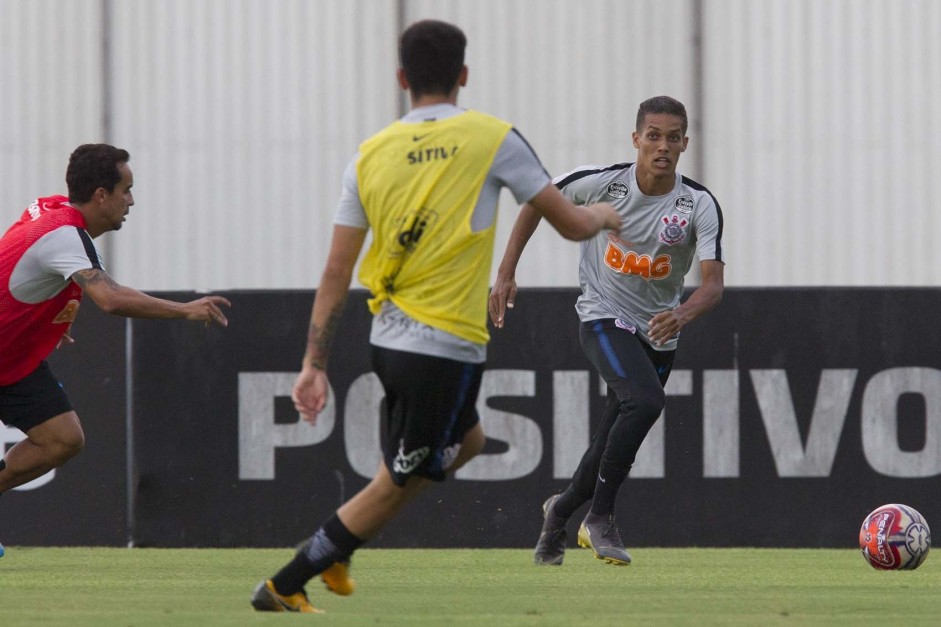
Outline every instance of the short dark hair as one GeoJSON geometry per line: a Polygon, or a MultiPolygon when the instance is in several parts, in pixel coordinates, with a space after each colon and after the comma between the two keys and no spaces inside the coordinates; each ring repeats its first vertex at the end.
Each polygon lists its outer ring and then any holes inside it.
{"type": "Polygon", "coordinates": [[[400,63],[409,84],[409,89],[413,96],[420,96],[426,94],[448,94],[455,87],[464,64],[464,54],[467,40],[464,34],[458,27],[446,22],[435,20],[422,20],[411,25],[402,33],[399,43],[399,51],[400,63]]]}
{"type": "Polygon", "coordinates": [[[682,130],[685,136],[688,126],[688,120],[685,106],[677,100],[668,96],[657,96],[644,101],[640,105],[637,113],[636,124],[636,130],[641,131],[647,114],[665,114],[674,115],[682,118],[682,130]]]}
{"type": "Polygon", "coordinates": [[[128,162],[130,158],[128,151],[106,144],[83,144],[76,148],[70,156],[69,162],[66,173],[66,180],[70,202],[81,203],[89,201],[97,188],[104,188],[111,192],[122,178],[118,168],[119,164],[128,162]]]}

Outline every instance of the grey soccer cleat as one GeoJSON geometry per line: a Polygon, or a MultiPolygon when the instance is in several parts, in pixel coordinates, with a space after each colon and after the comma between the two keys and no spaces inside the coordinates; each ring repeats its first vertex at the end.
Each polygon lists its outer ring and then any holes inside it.
{"type": "Polygon", "coordinates": [[[577,538],[579,546],[592,550],[596,558],[615,565],[627,565],[631,563],[631,557],[625,549],[612,513],[606,516],[596,515],[589,512],[579,527],[577,538]]]}
{"type": "Polygon", "coordinates": [[[543,504],[544,524],[534,552],[534,564],[539,565],[561,565],[564,557],[567,536],[567,532],[565,527],[567,520],[556,516],[553,511],[553,506],[561,495],[557,494],[548,498],[543,504]]]}

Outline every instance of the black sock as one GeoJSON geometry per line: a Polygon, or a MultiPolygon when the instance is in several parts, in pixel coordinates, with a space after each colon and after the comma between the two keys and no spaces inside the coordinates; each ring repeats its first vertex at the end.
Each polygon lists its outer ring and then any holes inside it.
{"type": "Polygon", "coordinates": [[[585,503],[587,499],[577,494],[573,484],[570,484],[556,501],[553,507],[553,513],[558,517],[566,520],[571,517],[574,512],[585,503]]]}
{"type": "Polygon", "coordinates": [[[278,593],[287,596],[291,595],[302,590],[307,581],[317,575],[318,572],[306,557],[303,551],[298,551],[292,560],[287,564],[271,578],[273,585],[278,593]]]}
{"type": "Polygon", "coordinates": [[[351,533],[339,518],[335,515],[326,521],[322,527],[326,535],[339,550],[344,560],[349,558],[355,550],[365,542],[351,533]]]}
{"type": "Polygon", "coordinates": [[[630,465],[626,469],[617,467],[602,460],[591,505],[590,514],[605,516],[613,513],[619,489],[626,478],[630,469],[630,465]]]}
{"type": "Polygon", "coordinates": [[[335,562],[348,560],[352,554],[364,542],[349,531],[335,514],[319,528],[316,533],[300,548],[292,560],[270,579],[278,593],[287,596],[302,590],[308,581],[328,568],[335,562]]]}

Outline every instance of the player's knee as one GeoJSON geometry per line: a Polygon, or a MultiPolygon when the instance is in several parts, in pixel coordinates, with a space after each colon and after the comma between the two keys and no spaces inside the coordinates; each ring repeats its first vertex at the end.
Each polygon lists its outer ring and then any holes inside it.
{"type": "Polygon", "coordinates": [[[661,390],[638,394],[633,399],[621,401],[621,410],[622,414],[627,413],[636,416],[648,417],[652,420],[656,420],[663,410],[665,406],[665,393],[661,390]]]}
{"type": "Polygon", "coordinates": [[[454,461],[445,469],[449,472],[455,472],[474,457],[481,453],[486,443],[486,438],[479,424],[466,433],[462,441],[460,447],[454,461]]]}
{"type": "Polygon", "coordinates": [[[53,441],[50,448],[54,459],[60,464],[77,455],[85,448],[85,437],[82,429],[68,431],[61,434],[53,441]]]}
{"type": "Polygon", "coordinates": [[[478,428],[469,432],[465,438],[462,446],[467,449],[467,458],[469,459],[475,457],[482,452],[486,442],[486,437],[484,434],[482,429],[478,428]]]}

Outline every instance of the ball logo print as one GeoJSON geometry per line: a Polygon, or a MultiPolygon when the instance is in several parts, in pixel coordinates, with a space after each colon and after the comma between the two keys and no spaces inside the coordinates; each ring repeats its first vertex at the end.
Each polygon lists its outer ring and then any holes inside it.
{"type": "Polygon", "coordinates": [[[692,213],[693,207],[693,198],[689,195],[683,195],[676,199],[675,204],[675,208],[682,213],[687,214],[692,213]]]}
{"type": "Polygon", "coordinates": [[[881,570],[912,570],[923,564],[931,545],[930,530],[923,516],[914,508],[901,504],[886,504],[872,511],[864,520],[859,533],[859,545],[864,557],[872,567],[881,570]]]}
{"type": "Polygon", "coordinates": [[[608,185],[605,192],[611,197],[616,199],[625,198],[629,193],[629,186],[620,180],[616,180],[608,185]]]}

